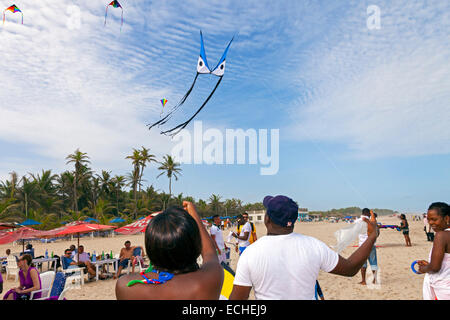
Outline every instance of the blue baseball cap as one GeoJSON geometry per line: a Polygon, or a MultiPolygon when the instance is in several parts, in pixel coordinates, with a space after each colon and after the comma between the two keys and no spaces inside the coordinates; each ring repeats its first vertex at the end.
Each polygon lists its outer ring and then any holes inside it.
{"type": "Polygon", "coordinates": [[[295,222],[298,218],[298,206],[292,199],[285,196],[279,195],[274,197],[270,196],[266,196],[263,201],[263,204],[267,210],[267,213],[269,217],[274,223],[283,227],[289,227],[293,226],[295,222]]]}

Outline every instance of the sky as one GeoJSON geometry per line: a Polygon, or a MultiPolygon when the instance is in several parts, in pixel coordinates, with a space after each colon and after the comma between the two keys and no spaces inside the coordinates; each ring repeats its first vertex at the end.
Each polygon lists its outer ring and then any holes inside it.
{"type": "MultiPolygon", "coordinates": [[[[230,40],[234,38],[227,55],[225,74],[213,97],[195,119],[202,122],[203,130],[214,129],[225,134],[227,129],[260,130],[279,130],[279,169],[274,175],[261,175],[260,164],[182,164],[182,177],[172,183],[173,192],[204,199],[215,193],[224,199],[238,198],[246,202],[259,202],[267,195],[287,195],[309,210],[326,210],[351,206],[394,209],[403,212],[425,212],[431,202],[449,201],[450,187],[450,65],[450,3],[443,1],[256,1],[167,1],[121,0],[124,22],[121,28],[121,9],[109,7],[105,25],[105,11],[108,0],[17,0],[15,4],[23,11],[23,26],[20,13],[6,12],[6,21],[0,28],[0,180],[7,179],[11,170],[23,175],[49,169],[56,173],[71,169],[64,158],[78,148],[89,155],[92,168],[98,173],[105,169],[115,175],[125,175],[132,170],[131,160],[125,158],[136,148],[146,147],[160,159],[171,152],[177,143],[159,132],[187,120],[208,96],[219,78],[212,75],[200,76],[189,98],[166,126],[149,130],[146,125],[159,120],[161,109],[160,98],[168,99],[167,110],[175,105],[188,90],[195,76],[202,30],[209,66],[216,66],[230,40]]],[[[157,164],[150,164],[144,173],[145,184],[168,192],[168,178],[158,177],[157,164]]],[[[0,0],[0,7],[5,8],[13,3],[0,0]]],[[[193,135],[194,122],[186,128],[193,135]]]]}

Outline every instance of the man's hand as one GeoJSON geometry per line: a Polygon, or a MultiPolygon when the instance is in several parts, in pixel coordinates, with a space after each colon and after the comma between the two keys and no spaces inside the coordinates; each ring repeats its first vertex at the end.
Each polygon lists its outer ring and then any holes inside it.
{"type": "Polygon", "coordinates": [[[375,214],[374,216],[373,210],[370,210],[370,218],[368,222],[368,229],[367,233],[369,237],[371,234],[375,234],[375,237],[378,237],[379,233],[378,227],[376,221],[375,214]]]}
{"type": "Polygon", "coordinates": [[[221,251],[218,247],[217,249],[218,255],[221,255],[221,251]]]}

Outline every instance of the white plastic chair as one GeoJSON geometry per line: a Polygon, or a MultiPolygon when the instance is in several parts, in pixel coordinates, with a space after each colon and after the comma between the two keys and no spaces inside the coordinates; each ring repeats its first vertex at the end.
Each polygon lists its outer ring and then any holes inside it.
{"type": "MultiPolygon", "coordinates": [[[[62,272],[66,274],[70,274],[66,279],[66,289],[81,289],[81,288],[84,284],[84,268],[80,267],[81,268],[76,268],[64,269],[64,267],[63,268],[62,272]]],[[[61,262],[61,266],[64,266],[63,263],[63,257],[60,257],[61,262]]]]}
{"type": "Polygon", "coordinates": [[[48,271],[41,274],[40,273],[41,284],[41,288],[40,290],[32,291],[31,293],[30,300],[33,300],[34,296],[38,293],[41,293],[41,298],[45,299],[49,297],[51,287],[55,276],[55,272],[53,271],[48,271]]]}
{"type": "Polygon", "coordinates": [[[10,275],[14,275],[15,277],[15,281],[19,280],[18,279],[19,273],[19,266],[18,268],[16,257],[11,254],[7,257],[6,274],[6,278],[7,280],[10,275]]]}
{"type": "MultiPolygon", "coordinates": [[[[145,270],[143,264],[142,266],[143,257],[141,256],[136,256],[137,260],[137,263],[134,268],[139,267],[139,272],[143,272],[141,271],[145,270]]],[[[128,262],[128,264],[126,272],[128,274],[130,273],[130,269],[132,269],[132,261],[131,258],[128,262]]]]}

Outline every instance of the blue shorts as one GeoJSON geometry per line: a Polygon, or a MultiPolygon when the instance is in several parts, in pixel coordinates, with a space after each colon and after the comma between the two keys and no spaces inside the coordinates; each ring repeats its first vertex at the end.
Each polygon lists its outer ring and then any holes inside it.
{"type": "MultiPolygon", "coordinates": [[[[372,271],[374,271],[378,269],[377,263],[376,246],[374,245],[371,250],[370,254],[368,258],[369,263],[371,267],[372,271]]],[[[367,268],[367,261],[366,261],[363,266],[363,268],[367,268]]]]}
{"type": "Polygon", "coordinates": [[[131,259],[125,259],[121,261],[117,264],[120,266],[124,267],[124,268],[128,267],[128,261],[131,259]]]}
{"type": "Polygon", "coordinates": [[[247,247],[239,247],[239,254],[240,256],[247,247]]]}

